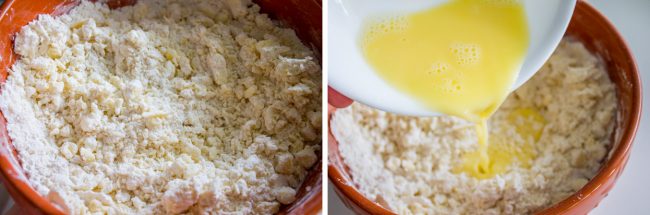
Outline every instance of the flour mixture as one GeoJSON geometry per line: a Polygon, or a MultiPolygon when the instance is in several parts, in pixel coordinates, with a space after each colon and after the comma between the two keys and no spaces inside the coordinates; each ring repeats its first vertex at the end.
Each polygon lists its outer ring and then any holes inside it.
{"type": "Polygon", "coordinates": [[[490,146],[500,150],[488,149],[496,165],[505,166],[504,173],[485,179],[474,178],[461,171],[464,155],[476,151],[477,139],[472,123],[450,116],[430,117],[406,117],[380,111],[358,104],[336,111],[332,117],[331,126],[333,134],[339,142],[339,149],[357,187],[366,197],[379,203],[399,214],[531,214],[565,198],[584,186],[597,172],[603,159],[606,155],[615,120],[616,98],[614,87],[600,61],[586,50],[582,44],[564,40],[550,59],[533,78],[514,92],[490,119],[490,146]]]}
{"type": "Polygon", "coordinates": [[[67,14],[56,17],[42,15],[21,30],[15,37],[15,51],[20,57],[13,66],[0,96],[0,107],[8,122],[8,130],[30,183],[39,193],[73,214],[103,213],[114,214],[174,214],[178,213],[265,214],[277,212],[281,204],[294,202],[296,191],[310,168],[318,159],[316,153],[320,151],[321,107],[321,74],[320,67],[312,52],[300,42],[292,30],[279,27],[248,0],[201,1],[197,0],[140,0],[136,5],[112,10],[103,4],[84,1],[67,14]]]}

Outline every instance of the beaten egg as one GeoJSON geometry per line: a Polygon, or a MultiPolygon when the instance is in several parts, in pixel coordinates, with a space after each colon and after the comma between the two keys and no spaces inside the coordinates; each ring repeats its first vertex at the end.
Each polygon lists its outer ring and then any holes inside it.
{"type": "MultiPolygon", "coordinates": [[[[479,146],[476,152],[466,154],[458,170],[478,178],[491,177],[504,171],[515,158],[525,165],[532,157],[530,143],[520,143],[504,141],[489,146],[487,121],[509,94],[522,64],[529,44],[529,34],[523,5],[517,1],[473,0],[453,0],[447,3],[425,10],[408,14],[382,17],[368,22],[362,36],[361,47],[366,60],[380,77],[403,93],[415,99],[435,111],[464,118],[475,123],[479,146]]],[[[534,110],[522,110],[518,115],[535,115],[531,118],[536,120],[537,116],[534,110]]],[[[524,133],[531,129],[521,128],[524,133]]]]}

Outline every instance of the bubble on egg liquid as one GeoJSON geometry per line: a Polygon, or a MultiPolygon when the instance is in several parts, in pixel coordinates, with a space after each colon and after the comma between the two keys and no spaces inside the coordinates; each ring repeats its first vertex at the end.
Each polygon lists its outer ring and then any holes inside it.
{"type": "Polygon", "coordinates": [[[447,72],[450,66],[449,64],[445,63],[437,62],[439,63],[434,63],[431,67],[431,71],[430,69],[429,74],[435,75],[438,74],[438,75],[447,72]]]}
{"type": "Polygon", "coordinates": [[[451,45],[450,50],[455,58],[458,65],[465,66],[473,65],[477,64],[480,59],[480,54],[481,50],[479,45],[475,44],[457,43],[451,45]]]}
{"type": "Polygon", "coordinates": [[[455,71],[463,67],[471,66],[475,65],[479,62],[481,50],[479,45],[468,43],[455,43],[450,46],[449,50],[454,58],[455,63],[451,64],[443,62],[437,62],[433,64],[427,74],[434,76],[436,79],[433,84],[437,88],[448,93],[460,93],[462,89],[462,85],[459,80],[463,80],[461,72],[455,71]]]}
{"type": "Polygon", "coordinates": [[[448,93],[458,93],[462,88],[460,82],[462,74],[458,72],[453,70],[452,65],[442,62],[437,62],[432,64],[431,68],[426,72],[430,75],[434,77],[433,83],[432,83],[434,87],[448,93]]]}
{"type": "Polygon", "coordinates": [[[383,34],[392,33],[396,33],[401,32],[406,30],[408,26],[408,21],[406,16],[394,15],[374,20],[365,26],[369,26],[365,31],[365,36],[363,37],[362,46],[365,46],[373,40],[383,34]]]}

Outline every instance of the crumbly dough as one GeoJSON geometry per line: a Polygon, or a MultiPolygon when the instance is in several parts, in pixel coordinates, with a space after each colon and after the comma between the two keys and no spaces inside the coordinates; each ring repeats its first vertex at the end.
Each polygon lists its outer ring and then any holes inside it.
{"type": "Polygon", "coordinates": [[[537,155],[529,170],[513,164],[505,173],[492,178],[481,180],[468,176],[464,173],[457,174],[452,170],[461,160],[463,154],[475,150],[477,140],[472,124],[458,118],[447,116],[417,118],[397,115],[380,111],[358,104],[335,112],[331,122],[332,132],[339,142],[339,150],[351,172],[354,183],[364,195],[400,214],[530,214],[568,197],[583,186],[596,174],[607,151],[615,120],[616,100],[614,87],[600,61],[586,50],[581,43],[564,40],[550,59],[533,78],[511,95],[490,120],[491,134],[501,133],[514,139],[520,138],[506,118],[511,112],[520,108],[535,108],[540,112],[546,122],[538,141],[533,145],[537,155]]]}
{"type": "Polygon", "coordinates": [[[104,4],[84,1],[67,14],[56,17],[42,15],[21,30],[15,37],[15,51],[21,58],[13,65],[0,97],[0,107],[8,122],[8,130],[30,184],[41,194],[73,214],[105,213],[112,214],[175,214],[179,213],[266,214],[277,212],[280,205],[294,202],[296,190],[318,157],[321,136],[321,70],[312,52],[302,44],[291,29],[279,27],[248,0],[140,0],[136,5],[111,10],[104,4]]]}

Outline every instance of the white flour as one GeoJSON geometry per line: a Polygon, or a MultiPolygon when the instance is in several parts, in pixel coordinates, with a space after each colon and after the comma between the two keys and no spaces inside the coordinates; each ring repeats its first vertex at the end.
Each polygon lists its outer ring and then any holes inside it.
{"type": "Polygon", "coordinates": [[[281,204],[288,204],[295,199],[296,189],[317,159],[316,152],[320,150],[321,88],[320,68],[309,49],[302,45],[291,29],[277,28],[268,17],[259,13],[259,7],[245,0],[206,1],[194,0],[170,0],[156,1],[142,0],[133,6],[110,11],[106,5],[83,2],[67,14],[55,18],[45,14],[23,28],[15,37],[15,51],[21,57],[13,66],[0,96],[0,107],[8,122],[8,130],[30,182],[37,191],[73,214],[104,213],[114,214],[137,213],[205,213],[267,214],[277,212],[281,204]]]}
{"type": "Polygon", "coordinates": [[[503,137],[508,141],[517,142],[534,140],[532,146],[536,156],[528,169],[514,164],[505,173],[492,178],[480,180],[452,170],[461,163],[463,154],[474,151],[478,144],[472,123],[453,117],[406,117],[379,111],[356,103],[349,108],[337,110],[332,117],[331,126],[333,134],[339,142],[339,149],[357,187],[366,197],[379,203],[399,214],[531,214],[569,196],[585,185],[597,172],[606,153],[606,147],[610,142],[615,117],[616,101],[614,86],[597,58],[590,54],[581,43],[563,41],[549,60],[534,77],[511,95],[490,120],[491,137],[503,137]],[[539,111],[545,122],[538,140],[523,137],[508,117],[522,108],[531,108],[539,111]]]}

